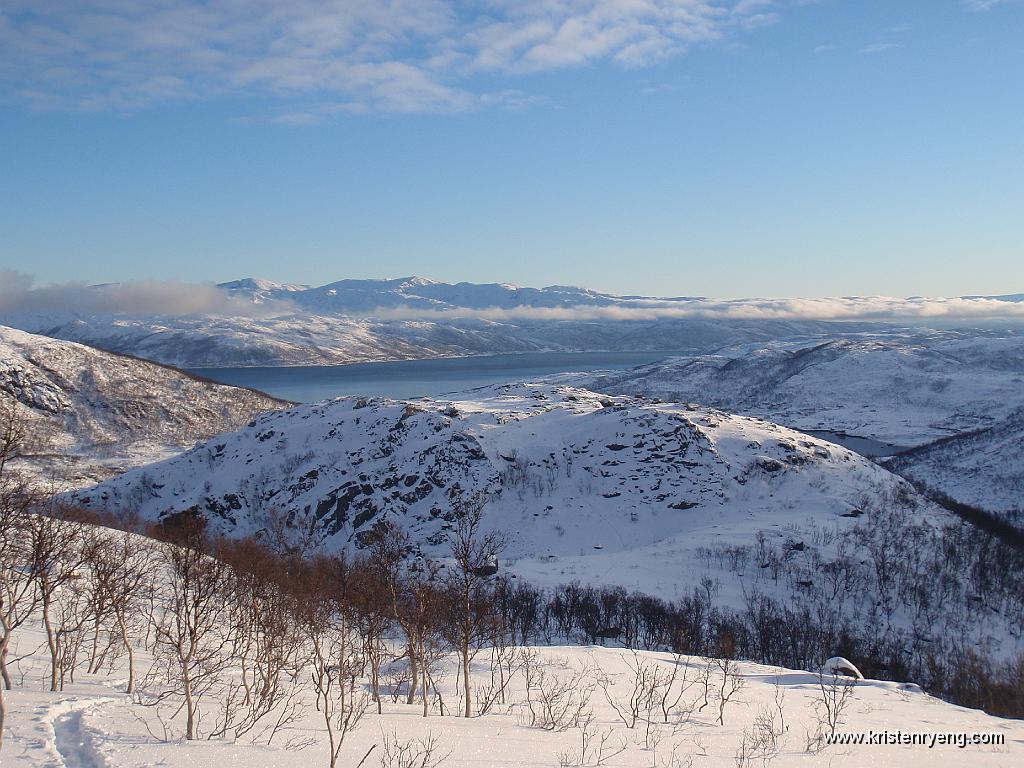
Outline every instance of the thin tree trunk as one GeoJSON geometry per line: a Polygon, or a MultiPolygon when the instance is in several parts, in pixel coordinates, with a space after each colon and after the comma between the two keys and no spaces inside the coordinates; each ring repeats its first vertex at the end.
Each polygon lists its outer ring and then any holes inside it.
{"type": "Polygon", "coordinates": [[[410,640],[407,650],[411,674],[410,688],[407,699],[407,704],[414,704],[416,691],[418,686],[418,674],[417,657],[414,642],[410,640]]]}
{"type": "Polygon", "coordinates": [[[380,653],[379,648],[374,651],[370,661],[371,669],[371,681],[373,697],[377,705],[378,715],[382,714],[382,704],[379,690],[380,668],[381,661],[378,655],[380,653]]]}
{"type": "Polygon", "coordinates": [[[99,668],[97,659],[100,627],[100,619],[98,614],[94,620],[94,629],[91,653],[88,669],[89,674],[94,674],[98,672],[99,668]]]}
{"type": "Polygon", "coordinates": [[[58,646],[50,615],[50,611],[51,597],[45,589],[43,590],[42,609],[43,621],[47,637],[47,642],[51,658],[51,670],[50,691],[54,692],[59,690],[58,684],[58,646]]]}
{"type": "Polygon", "coordinates": [[[463,680],[465,699],[464,715],[467,719],[471,717],[471,688],[469,676],[470,671],[469,654],[469,644],[464,642],[462,650],[463,674],[463,680]]]}
{"type": "Polygon", "coordinates": [[[2,751],[4,740],[4,734],[6,711],[6,701],[3,687],[0,685],[0,753],[2,751]]]}
{"type": "Polygon", "coordinates": [[[428,691],[429,689],[427,681],[427,664],[424,658],[421,665],[422,683],[423,716],[425,719],[428,715],[428,691]]]}
{"type": "Polygon", "coordinates": [[[10,634],[7,634],[0,642],[0,678],[2,678],[3,685],[8,691],[13,689],[12,682],[7,665],[8,650],[10,639],[10,634]]]}
{"type": "Polygon", "coordinates": [[[191,680],[186,667],[183,666],[183,678],[182,682],[187,714],[186,731],[186,740],[193,740],[196,738],[195,731],[195,712],[192,691],[191,680]]]}
{"type": "Polygon", "coordinates": [[[129,675],[126,689],[126,693],[130,694],[134,692],[135,688],[135,674],[134,651],[129,639],[126,625],[123,615],[121,611],[117,611],[117,618],[123,644],[128,657],[129,675]]]}

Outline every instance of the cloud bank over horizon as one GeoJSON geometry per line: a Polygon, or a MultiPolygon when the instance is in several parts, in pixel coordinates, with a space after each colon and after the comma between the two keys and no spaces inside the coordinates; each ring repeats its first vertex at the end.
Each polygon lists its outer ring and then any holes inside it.
{"type": "Polygon", "coordinates": [[[257,305],[230,295],[212,283],[192,283],[176,280],[137,280],[91,286],[84,282],[69,282],[37,286],[33,277],[10,270],[0,270],[0,313],[37,315],[42,314],[75,315],[118,314],[131,315],[164,315],[173,316],[207,314],[254,317],[267,316],[288,311],[289,307],[275,303],[257,305]]]}
{"type": "MultiPolygon", "coordinates": [[[[851,296],[847,297],[714,299],[710,298],[665,299],[653,297],[616,297],[612,305],[480,307],[450,307],[431,309],[402,305],[355,311],[341,309],[333,315],[387,322],[476,320],[498,322],[561,321],[622,321],[645,322],[680,319],[755,320],[784,320],[930,322],[948,323],[998,320],[1024,321],[1024,300],[976,296],[954,297],[921,297],[851,296]]],[[[232,294],[212,283],[192,283],[176,280],[137,280],[98,285],[73,282],[37,286],[31,276],[11,271],[0,271],[0,315],[121,315],[135,317],[163,316],[168,317],[199,316],[265,318],[315,314],[293,301],[277,299],[255,303],[242,296],[232,294]]]]}

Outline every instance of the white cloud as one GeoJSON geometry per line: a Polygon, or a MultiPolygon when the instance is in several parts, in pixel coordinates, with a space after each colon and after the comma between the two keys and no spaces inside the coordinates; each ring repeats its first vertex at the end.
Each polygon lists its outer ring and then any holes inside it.
{"type": "Polygon", "coordinates": [[[650,321],[697,318],[728,320],[948,321],[972,321],[1002,319],[1024,320],[1024,303],[984,298],[938,298],[840,297],[719,300],[708,299],[656,300],[625,300],[616,306],[579,306],[548,308],[521,306],[512,308],[425,310],[404,307],[382,309],[366,314],[381,320],[433,320],[478,319],[494,321],[650,321]]]}
{"type": "Polygon", "coordinates": [[[982,12],[987,11],[998,5],[999,5],[1007,1],[1005,0],[961,0],[962,5],[969,11],[976,12],[982,12]]]}
{"type": "Polygon", "coordinates": [[[470,4],[456,0],[218,0],[7,0],[0,9],[0,87],[39,108],[129,109],[170,100],[213,98],[226,95],[263,95],[281,104],[280,113],[299,123],[335,110],[375,110],[393,112],[459,111],[502,101],[500,94],[517,90],[508,85],[496,96],[474,88],[473,76],[484,71],[508,78],[534,72],[607,62],[636,68],[683,53],[693,46],[724,41],[744,29],[778,21],[773,0],[478,0],[470,4]],[[290,102],[316,103],[316,108],[285,109],[290,102]]]}
{"type": "Polygon", "coordinates": [[[890,51],[902,48],[902,44],[887,42],[876,42],[868,45],[858,51],[861,54],[876,54],[890,51]]]}

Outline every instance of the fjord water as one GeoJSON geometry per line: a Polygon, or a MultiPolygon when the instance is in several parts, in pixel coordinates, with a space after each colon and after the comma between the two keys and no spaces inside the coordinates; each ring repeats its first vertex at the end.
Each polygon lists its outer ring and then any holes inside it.
{"type": "Polygon", "coordinates": [[[550,352],[351,364],[335,366],[220,368],[191,369],[194,373],[225,384],[254,388],[280,398],[297,402],[312,402],[340,396],[383,396],[397,398],[436,396],[491,384],[517,382],[562,373],[629,368],[656,362],[672,354],[664,352],[594,352],[572,353],[550,352]]]}

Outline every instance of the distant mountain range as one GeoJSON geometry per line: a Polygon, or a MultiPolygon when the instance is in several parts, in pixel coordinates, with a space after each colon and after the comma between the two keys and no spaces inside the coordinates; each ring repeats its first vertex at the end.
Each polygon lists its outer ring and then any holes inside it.
{"type": "MultiPolygon", "coordinates": [[[[286,301],[303,310],[319,314],[367,312],[400,307],[411,309],[437,311],[461,309],[509,309],[517,307],[546,308],[587,306],[606,307],[620,305],[625,301],[638,300],[644,297],[620,297],[569,286],[551,286],[543,288],[521,287],[509,284],[478,284],[466,282],[451,284],[415,276],[395,279],[347,279],[316,287],[276,283],[251,277],[218,285],[232,296],[245,298],[257,304],[286,301]]],[[[677,301],[682,299],[658,300],[677,301]]]]}
{"type": "Polygon", "coordinates": [[[609,295],[574,287],[525,288],[504,284],[442,283],[418,277],[389,280],[344,280],[318,287],[276,283],[251,278],[220,284],[225,311],[194,315],[82,314],[54,312],[0,315],[0,323],[37,333],[187,368],[254,366],[311,365],[541,351],[659,351],[694,353],[732,344],[862,332],[890,327],[880,322],[843,322],[765,317],[711,317],[695,312],[706,300],[692,297],[659,298],[609,295]]]}
{"type": "Polygon", "coordinates": [[[841,432],[910,448],[946,436],[991,425],[1024,406],[1024,335],[958,331],[917,330],[800,341],[780,341],[729,346],[710,354],[680,357],[631,370],[580,378],[582,383],[600,391],[703,403],[731,411],[769,419],[798,429],[841,432]]]}

